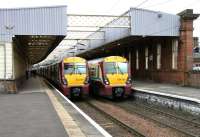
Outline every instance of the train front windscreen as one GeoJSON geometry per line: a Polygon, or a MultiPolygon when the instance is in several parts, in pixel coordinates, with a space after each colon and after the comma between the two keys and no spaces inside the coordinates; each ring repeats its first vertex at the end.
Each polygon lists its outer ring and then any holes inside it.
{"type": "Polygon", "coordinates": [[[74,64],[70,63],[72,64],[65,64],[64,67],[64,73],[67,74],[86,74],[86,64],[82,63],[72,63],[74,64]]]}
{"type": "Polygon", "coordinates": [[[126,85],[126,84],[128,77],[128,63],[126,62],[107,62],[104,64],[105,76],[105,84],[113,86],[122,86],[126,85]]]}
{"type": "Polygon", "coordinates": [[[70,63],[71,64],[67,63],[69,64],[64,64],[64,71],[65,79],[67,80],[68,86],[80,86],[84,85],[87,75],[86,72],[86,64],[84,63],[72,63],[74,64],[70,63]]]}
{"type": "Polygon", "coordinates": [[[126,62],[106,62],[105,65],[105,73],[108,74],[124,74],[128,73],[128,63],[126,62]]]}

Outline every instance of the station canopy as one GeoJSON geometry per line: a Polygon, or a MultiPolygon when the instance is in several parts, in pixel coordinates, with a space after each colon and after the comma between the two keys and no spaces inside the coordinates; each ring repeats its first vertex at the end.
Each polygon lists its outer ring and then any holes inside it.
{"type": "Polygon", "coordinates": [[[0,41],[7,43],[13,43],[13,48],[17,50],[26,60],[29,65],[33,64],[38,63],[46,58],[49,53],[51,53],[67,34],[67,6],[51,6],[49,7],[40,7],[22,8],[0,9],[0,41]]]}
{"type": "Polygon", "coordinates": [[[84,57],[88,59],[93,58],[98,54],[103,54],[107,51],[111,51],[116,46],[120,47],[126,44],[137,40],[142,38],[156,37],[154,38],[163,37],[179,37],[180,19],[179,15],[170,14],[158,11],[154,11],[142,9],[134,8],[129,8],[131,9],[121,15],[87,15],[67,14],[68,21],[67,28],[67,35],[57,48],[48,56],[48,58],[38,64],[41,65],[46,65],[60,61],[63,57],[72,56],[79,56],[84,57]]]}
{"type": "Polygon", "coordinates": [[[98,41],[100,42],[105,41],[105,32],[104,28],[111,28],[115,29],[124,28],[130,29],[130,17],[124,14],[122,15],[91,15],[71,14],[67,14],[68,21],[67,28],[67,35],[62,41],[47,58],[38,64],[35,65],[46,65],[54,63],[59,61],[64,57],[71,56],[75,56],[78,52],[83,51],[84,51],[89,48],[93,41],[98,41]],[[110,23],[119,18],[121,19],[116,23],[111,25],[110,23]]]}
{"type": "Polygon", "coordinates": [[[48,54],[50,54],[57,45],[61,42],[64,37],[65,36],[58,36],[40,35],[29,35],[25,36],[21,35],[17,35],[12,39],[14,39],[14,43],[16,43],[16,45],[20,44],[20,47],[19,47],[24,56],[28,59],[28,63],[30,64],[34,64],[39,62],[46,58],[48,54]]]}

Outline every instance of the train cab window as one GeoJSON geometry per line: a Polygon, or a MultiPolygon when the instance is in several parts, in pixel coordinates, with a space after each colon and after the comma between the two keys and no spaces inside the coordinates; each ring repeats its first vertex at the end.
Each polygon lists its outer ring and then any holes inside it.
{"type": "Polygon", "coordinates": [[[128,63],[126,62],[107,62],[109,63],[105,63],[105,72],[108,74],[121,73],[124,74],[122,73],[127,73],[128,71],[128,63]]]}
{"type": "Polygon", "coordinates": [[[67,74],[86,74],[86,64],[78,63],[74,64],[65,64],[64,67],[64,73],[67,74]]]}
{"type": "Polygon", "coordinates": [[[73,64],[65,64],[64,67],[64,73],[67,74],[71,74],[75,73],[74,67],[73,64]]]}
{"type": "Polygon", "coordinates": [[[86,66],[87,65],[83,64],[79,63],[81,64],[75,64],[76,73],[81,74],[86,74],[86,66]]]}
{"type": "Polygon", "coordinates": [[[117,68],[116,70],[115,62],[109,62],[105,63],[105,71],[107,74],[111,74],[114,73],[112,74],[117,73],[117,68]]]}
{"type": "Polygon", "coordinates": [[[118,68],[119,73],[128,73],[128,63],[126,62],[120,62],[116,63],[116,64],[118,68]]]}

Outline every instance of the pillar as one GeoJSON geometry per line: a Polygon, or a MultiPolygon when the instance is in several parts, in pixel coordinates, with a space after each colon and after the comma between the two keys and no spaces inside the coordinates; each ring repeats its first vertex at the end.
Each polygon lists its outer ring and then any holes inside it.
{"type": "Polygon", "coordinates": [[[193,19],[194,21],[197,17],[198,19],[199,14],[193,14],[193,10],[191,9],[187,9],[178,14],[180,17],[180,40],[179,44],[178,59],[178,69],[183,72],[183,76],[180,78],[184,78],[183,79],[182,85],[187,85],[188,72],[191,70],[192,70],[193,60],[193,19]]]}

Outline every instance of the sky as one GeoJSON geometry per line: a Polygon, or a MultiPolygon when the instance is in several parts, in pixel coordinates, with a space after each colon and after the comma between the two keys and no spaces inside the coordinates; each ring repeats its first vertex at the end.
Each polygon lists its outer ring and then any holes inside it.
{"type": "MultiPolygon", "coordinates": [[[[152,10],[165,12],[169,13],[176,14],[188,8],[194,9],[194,13],[200,13],[200,0],[0,0],[0,8],[5,8],[26,7],[44,6],[61,5],[67,5],[68,7],[67,11],[68,13],[79,14],[102,14],[119,15],[123,13],[129,9],[131,7],[135,7],[148,9],[152,10]]],[[[200,37],[200,18],[194,22],[194,36],[200,37]]]]}

